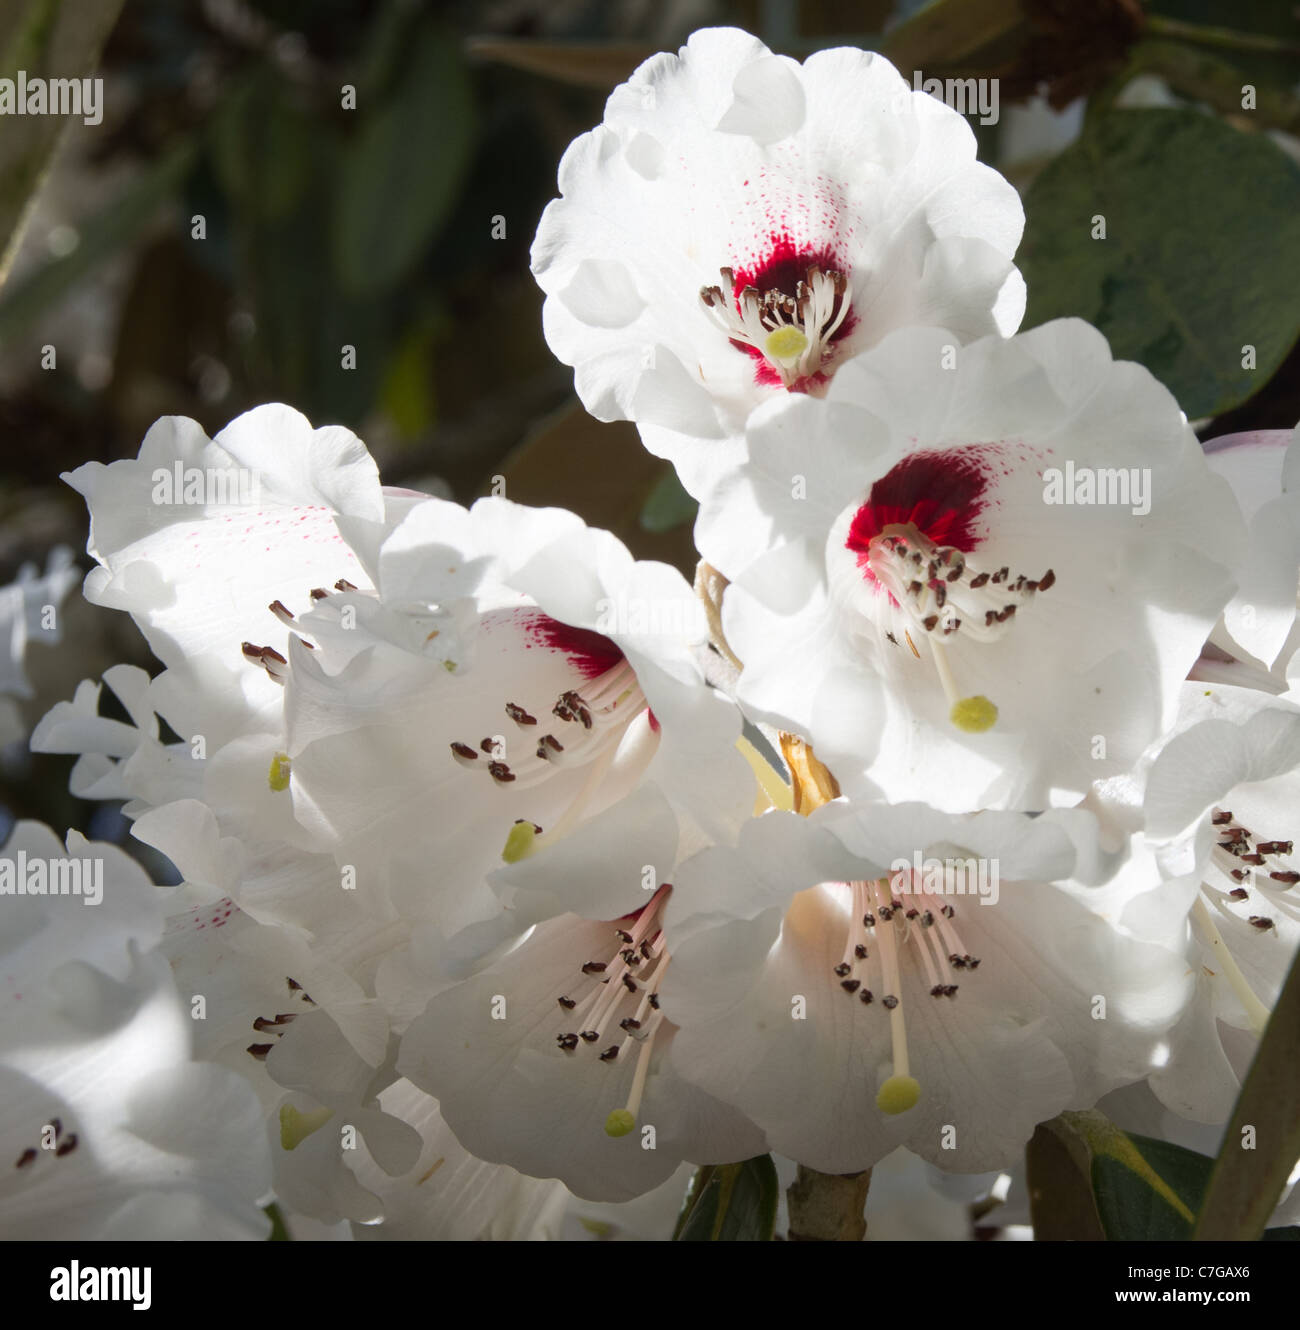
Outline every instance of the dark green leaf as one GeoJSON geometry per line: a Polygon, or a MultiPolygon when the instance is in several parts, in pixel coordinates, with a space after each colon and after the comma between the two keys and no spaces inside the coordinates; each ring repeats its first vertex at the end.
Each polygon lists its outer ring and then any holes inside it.
{"type": "MultiPolygon", "coordinates": [[[[92,75],[102,46],[117,19],[124,0],[7,0],[0,22],[0,76],[12,78],[20,68],[30,77],[79,78],[92,75]]],[[[0,140],[0,283],[4,280],[16,249],[33,197],[38,190],[69,118],[55,115],[7,117],[0,140]]]]}
{"type": "Polygon", "coordinates": [[[1217,414],[1245,400],[1266,383],[1300,334],[1300,168],[1265,136],[1241,132],[1193,109],[1112,110],[1098,117],[1081,140],[1049,165],[1036,179],[1026,195],[1027,229],[1018,261],[1029,285],[1026,327],[1069,314],[1090,320],[1109,338],[1115,357],[1139,361],[1171,389],[1190,418],[1217,414]],[[1242,368],[1245,346],[1255,347],[1256,369],[1242,368]],[[1094,217],[1105,218],[1105,239],[1093,239],[1094,217]]]}
{"type": "Polygon", "coordinates": [[[1265,1029],[1230,1122],[1208,1186],[1194,1236],[1199,1240],[1254,1240],[1260,1238],[1294,1164],[1300,1156],[1300,1060],[1295,1053],[1300,1046],[1300,954],[1295,960],[1265,1029]]]}
{"type": "Polygon", "coordinates": [[[1092,1165],[1093,1195],[1108,1240],[1185,1240],[1190,1237],[1194,1215],[1200,1206],[1214,1160],[1174,1144],[1127,1132],[1127,1139],[1164,1187],[1153,1186],[1150,1175],[1134,1169],[1132,1160],[1110,1154],[1095,1154],[1092,1165]]]}
{"type": "Polygon", "coordinates": [[[698,510],[698,504],[683,488],[673,468],[668,466],[647,497],[640,514],[639,523],[645,530],[657,533],[669,531],[693,521],[698,510]]]}
{"type": "Polygon", "coordinates": [[[261,218],[276,219],[284,216],[295,206],[306,184],[311,168],[311,137],[320,131],[284,102],[279,83],[268,72],[242,85],[227,99],[213,121],[212,146],[217,175],[226,191],[242,206],[261,218]]]}
{"type": "Polygon", "coordinates": [[[454,39],[435,29],[423,30],[401,78],[386,102],[378,107],[357,106],[363,123],[346,147],[339,170],[333,222],[333,260],[341,286],[354,295],[371,295],[390,290],[412,271],[435,238],[456,199],[474,143],[473,99],[454,39]]]}
{"type": "Polygon", "coordinates": [[[768,1154],[737,1164],[715,1167],[675,1238],[679,1241],[771,1241],[774,1229],[779,1187],[774,1163],[768,1154]]]}
{"type": "Polygon", "coordinates": [[[51,261],[8,290],[0,306],[0,343],[8,338],[33,318],[62,298],[72,287],[118,249],[132,242],[165,198],[173,194],[194,160],[194,146],[186,143],[150,164],[120,195],[84,225],[78,247],[65,256],[51,261]]]}

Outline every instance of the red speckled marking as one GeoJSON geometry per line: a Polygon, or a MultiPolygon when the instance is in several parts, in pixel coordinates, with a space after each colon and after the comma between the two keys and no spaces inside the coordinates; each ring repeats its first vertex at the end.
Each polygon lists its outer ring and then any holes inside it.
{"type": "Polygon", "coordinates": [[[870,542],[888,526],[911,524],[936,544],[950,546],[969,554],[982,543],[976,527],[987,503],[985,492],[988,483],[986,450],[976,447],[953,450],[912,453],[874,483],[867,500],[853,518],[846,541],[866,579],[875,580],[868,566],[870,542]]]}
{"type": "Polygon", "coordinates": [[[525,639],[525,649],[537,646],[564,654],[581,677],[587,680],[597,679],[623,660],[623,652],[613,641],[593,631],[564,624],[536,610],[521,611],[517,622],[525,639]]]}

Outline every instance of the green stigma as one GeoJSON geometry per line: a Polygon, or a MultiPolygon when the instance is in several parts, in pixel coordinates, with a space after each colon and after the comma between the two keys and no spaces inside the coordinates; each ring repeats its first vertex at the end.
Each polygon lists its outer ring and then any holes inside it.
{"type": "Polygon", "coordinates": [[[533,852],[538,834],[536,825],[525,820],[515,821],[511,829],[502,852],[502,860],[510,865],[525,858],[533,852]]]}
{"type": "Polygon", "coordinates": [[[900,1076],[895,1075],[887,1079],[878,1092],[876,1103],[881,1112],[892,1116],[903,1113],[914,1107],[920,1098],[921,1088],[918,1081],[909,1076],[900,1076]]]}
{"type": "Polygon", "coordinates": [[[303,1113],[290,1104],[285,1104],[279,1109],[280,1133],[280,1142],[283,1149],[289,1152],[325,1123],[332,1115],[332,1110],[325,1107],[303,1113]]]}
{"type": "Polygon", "coordinates": [[[276,753],[272,760],[269,773],[269,786],[272,791],[281,792],[289,788],[290,778],[290,761],[286,753],[276,753]]]}
{"type": "Polygon", "coordinates": [[[764,343],[765,354],[776,361],[786,364],[794,362],[807,350],[809,343],[807,336],[798,328],[791,325],[786,325],[775,330],[769,334],[764,343]]]}
{"type": "Polygon", "coordinates": [[[606,1120],[605,1129],[607,1135],[617,1138],[629,1134],[635,1126],[635,1119],[632,1113],[624,1108],[612,1111],[606,1120]]]}
{"type": "Polygon", "coordinates": [[[951,724],[966,733],[981,733],[991,729],[998,719],[998,708],[986,697],[980,695],[961,699],[953,704],[950,713],[951,724]]]}

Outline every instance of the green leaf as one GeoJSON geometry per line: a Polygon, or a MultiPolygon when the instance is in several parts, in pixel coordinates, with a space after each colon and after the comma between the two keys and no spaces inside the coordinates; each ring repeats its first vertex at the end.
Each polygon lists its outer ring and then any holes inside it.
{"type": "Polygon", "coordinates": [[[1189,417],[1212,416],[1246,400],[1267,382],[1300,334],[1300,306],[1293,279],[1300,270],[1300,167],[1263,135],[1240,132],[1199,111],[1176,109],[1113,110],[1098,116],[1079,141],[1037,176],[1026,195],[1027,234],[1017,260],[1029,287],[1026,327],[1071,314],[1091,321],[1108,337],[1115,357],[1141,362],[1172,391],[1189,417]],[[1256,369],[1242,368],[1243,346],[1255,347],[1256,369]],[[1094,216],[1105,218],[1105,239],[1093,239],[1094,216]]]}
{"type": "Polygon", "coordinates": [[[1210,1158],[1164,1141],[1124,1132],[1097,1110],[1083,1112],[1067,1112],[1040,1126],[1028,1150],[1028,1178],[1036,1239],[1109,1240],[1113,1241],[1188,1240],[1214,1162],[1210,1158]]]}
{"type": "Polygon", "coordinates": [[[212,124],[213,161],[219,181],[232,198],[257,217],[272,220],[286,216],[300,199],[311,171],[311,138],[318,132],[307,119],[287,105],[281,93],[282,81],[266,70],[237,88],[223,103],[212,124]]]}
{"type": "Polygon", "coordinates": [[[1211,1176],[1194,1234],[1197,1240],[1252,1240],[1260,1238],[1300,1151],[1300,1058],[1295,1054],[1300,1045],[1300,957],[1298,953],[1269,1019],[1241,1092],[1211,1176]]]}
{"type": "Polygon", "coordinates": [[[373,295],[391,290],[413,270],[436,237],[455,200],[471,157],[475,134],[472,92],[454,39],[436,28],[424,28],[388,101],[375,108],[357,105],[362,124],[345,149],[338,174],[332,237],[333,264],[343,289],[352,295],[373,295]]]}
{"type": "Polygon", "coordinates": [[[66,256],[52,260],[9,289],[0,304],[0,343],[7,339],[59,299],[109,256],[138,237],[141,229],[164,200],[175,193],[195,158],[195,146],[186,142],[149,165],[122,193],[92,218],[82,228],[80,244],[66,256]]]}
{"type": "Polygon", "coordinates": [[[663,473],[647,497],[640,513],[639,523],[645,530],[656,533],[666,532],[694,521],[699,505],[683,488],[674,469],[670,465],[663,473]]]}
{"type": "Polygon", "coordinates": [[[1161,1140],[1122,1132],[1132,1149],[1113,1141],[1105,1153],[1094,1154],[1091,1169],[1094,1194],[1103,1229],[1108,1240],[1188,1240],[1214,1163],[1211,1158],[1161,1140]]]}
{"type": "Polygon", "coordinates": [[[712,1171],[675,1235],[676,1241],[771,1241],[773,1236],[779,1189],[775,1167],[770,1155],[763,1155],[742,1163],[717,1166],[712,1171]]]}
{"type": "MultiPolygon", "coordinates": [[[[122,8],[122,0],[7,0],[0,22],[0,76],[13,77],[20,68],[31,78],[78,78],[90,76],[97,63],[101,49],[122,8]]],[[[4,280],[20,240],[23,226],[61,137],[73,118],[58,115],[6,116],[0,143],[0,283],[4,280]]]]}

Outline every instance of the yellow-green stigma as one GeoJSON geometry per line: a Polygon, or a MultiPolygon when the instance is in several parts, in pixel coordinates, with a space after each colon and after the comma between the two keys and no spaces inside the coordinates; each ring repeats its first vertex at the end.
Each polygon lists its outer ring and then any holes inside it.
{"type": "Polygon", "coordinates": [[[272,760],[269,772],[269,788],[275,792],[282,792],[289,787],[291,770],[290,761],[286,753],[276,753],[272,760]]]}
{"type": "Polygon", "coordinates": [[[620,1108],[612,1111],[606,1120],[605,1129],[607,1135],[615,1138],[622,1137],[630,1133],[635,1128],[635,1117],[627,1108],[620,1108]]]}
{"type": "Polygon", "coordinates": [[[513,825],[509,834],[502,852],[502,860],[508,864],[513,864],[527,857],[533,852],[540,829],[535,824],[525,820],[519,820],[513,825]]]}
{"type": "Polygon", "coordinates": [[[881,1087],[876,1098],[877,1107],[884,1113],[892,1116],[903,1113],[914,1107],[919,1100],[921,1092],[919,1082],[910,1076],[894,1075],[887,1079],[881,1087]]]}
{"type": "Polygon", "coordinates": [[[769,358],[787,365],[796,361],[809,348],[809,340],[803,331],[791,324],[776,329],[767,336],[764,343],[764,352],[769,358]]]}
{"type": "Polygon", "coordinates": [[[958,729],[967,733],[982,733],[993,727],[998,718],[998,707],[985,696],[978,695],[960,699],[953,704],[950,711],[950,721],[958,729]]]}

